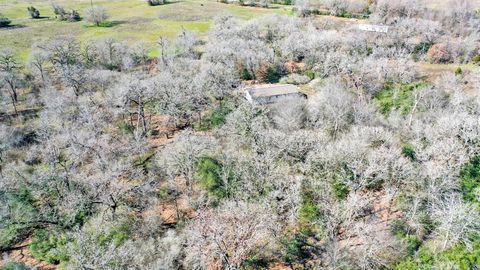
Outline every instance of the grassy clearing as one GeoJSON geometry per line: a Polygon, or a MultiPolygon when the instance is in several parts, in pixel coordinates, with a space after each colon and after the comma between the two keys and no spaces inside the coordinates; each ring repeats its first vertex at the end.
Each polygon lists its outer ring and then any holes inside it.
{"type": "MultiPolygon", "coordinates": [[[[111,37],[131,43],[144,41],[152,46],[152,57],[158,53],[153,47],[159,37],[173,38],[182,28],[195,32],[201,36],[205,35],[212,23],[214,17],[223,13],[229,13],[243,19],[250,19],[262,15],[274,13],[290,14],[290,7],[276,5],[268,9],[228,5],[212,1],[190,0],[172,2],[165,5],[152,7],[147,5],[144,0],[95,0],[93,5],[102,5],[107,9],[110,16],[111,27],[94,27],[83,21],[73,23],[56,21],[49,0],[4,0],[0,5],[1,12],[13,21],[14,27],[0,30],[0,47],[14,47],[22,60],[27,60],[31,46],[37,41],[50,39],[57,35],[74,35],[81,41],[93,39],[111,37]],[[46,19],[30,19],[26,8],[31,5],[35,6],[46,19]]],[[[90,5],[90,0],[58,0],[54,2],[63,5],[66,10],[75,9],[79,11],[82,16],[90,5]]]]}
{"type": "Polygon", "coordinates": [[[394,110],[398,110],[404,115],[408,114],[411,110],[413,105],[413,92],[417,89],[421,89],[425,88],[429,85],[423,81],[419,81],[410,84],[400,85],[389,83],[385,85],[385,87],[375,98],[376,103],[380,110],[383,114],[387,115],[394,110]]]}

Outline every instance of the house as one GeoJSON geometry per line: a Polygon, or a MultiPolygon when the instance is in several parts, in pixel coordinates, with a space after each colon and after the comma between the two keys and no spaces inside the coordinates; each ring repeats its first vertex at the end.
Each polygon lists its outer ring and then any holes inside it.
{"type": "Polygon", "coordinates": [[[283,100],[300,98],[301,99],[305,99],[306,95],[300,92],[297,86],[289,84],[270,84],[268,85],[258,85],[252,86],[245,88],[245,98],[251,103],[261,104],[265,104],[277,102],[283,100]]]}
{"type": "Polygon", "coordinates": [[[359,30],[371,32],[384,33],[388,33],[389,27],[387,26],[379,25],[361,24],[358,26],[359,30]]]}

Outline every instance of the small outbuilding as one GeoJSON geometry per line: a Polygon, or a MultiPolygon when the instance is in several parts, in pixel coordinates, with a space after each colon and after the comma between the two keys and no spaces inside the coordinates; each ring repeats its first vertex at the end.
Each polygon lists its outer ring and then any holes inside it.
{"type": "Polygon", "coordinates": [[[389,27],[388,26],[380,25],[363,24],[359,24],[358,26],[359,30],[364,31],[371,32],[384,33],[388,33],[389,29],[389,27]]]}
{"type": "Polygon", "coordinates": [[[250,86],[245,88],[245,97],[250,103],[263,104],[274,103],[282,100],[293,99],[306,99],[306,95],[300,92],[297,86],[289,84],[268,84],[266,85],[258,85],[250,86]]]}

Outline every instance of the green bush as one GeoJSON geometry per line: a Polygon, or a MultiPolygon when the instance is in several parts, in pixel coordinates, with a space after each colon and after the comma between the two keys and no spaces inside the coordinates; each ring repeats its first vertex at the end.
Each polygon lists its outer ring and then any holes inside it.
{"type": "Polygon", "coordinates": [[[312,70],[306,70],[305,72],[305,76],[309,77],[310,81],[311,80],[315,79],[316,75],[314,71],[312,70]]]}
{"type": "Polygon", "coordinates": [[[29,14],[32,19],[36,19],[40,18],[40,14],[39,10],[32,6],[31,6],[27,8],[29,14]]]}
{"type": "Polygon", "coordinates": [[[271,259],[265,256],[267,254],[258,253],[251,256],[245,260],[242,264],[240,268],[240,270],[258,270],[263,269],[267,270],[269,265],[271,261],[271,259]]]}
{"type": "Polygon", "coordinates": [[[9,224],[6,226],[2,226],[0,229],[0,248],[5,248],[10,246],[20,239],[21,238],[24,227],[20,225],[16,224],[9,224]]]}
{"type": "Polygon", "coordinates": [[[336,182],[333,183],[332,187],[337,198],[340,199],[344,199],[348,196],[349,190],[349,188],[344,183],[336,181],[336,182]]]}
{"type": "Polygon", "coordinates": [[[10,25],[11,21],[11,20],[1,14],[0,15],[0,27],[6,27],[10,25]]]}
{"type": "Polygon", "coordinates": [[[3,266],[0,266],[0,270],[28,270],[31,268],[29,268],[23,264],[15,262],[10,262],[3,266]]]}
{"type": "Polygon", "coordinates": [[[193,125],[196,130],[203,131],[207,131],[219,126],[223,125],[225,123],[227,115],[232,111],[232,107],[231,105],[224,102],[223,102],[217,107],[211,111],[199,121],[193,125]]]}
{"type": "Polygon", "coordinates": [[[36,201],[30,190],[24,187],[22,187],[17,190],[13,190],[5,194],[7,202],[11,215],[9,219],[3,220],[0,219],[0,247],[7,247],[13,244],[20,239],[21,239],[30,231],[31,221],[38,215],[37,210],[34,206],[36,201]]]}
{"type": "Polygon", "coordinates": [[[425,231],[426,234],[430,234],[435,228],[436,225],[434,220],[432,218],[428,213],[427,211],[420,211],[418,214],[418,218],[420,223],[425,231]]]}
{"type": "Polygon", "coordinates": [[[394,235],[399,238],[403,238],[404,237],[410,233],[410,229],[406,223],[405,222],[405,221],[398,219],[400,220],[397,220],[393,221],[390,227],[390,232],[394,235]]]}
{"type": "Polygon", "coordinates": [[[97,240],[99,245],[102,246],[106,246],[112,243],[117,247],[123,244],[127,240],[128,240],[130,233],[130,228],[129,224],[125,223],[121,223],[121,224],[111,227],[106,234],[101,234],[97,240]]]}
{"type": "Polygon", "coordinates": [[[395,220],[392,224],[390,228],[391,233],[404,244],[409,255],[414,255],[414,254],[420,247],[422,243],[415,235],[410,234],[411,229],[409,227],[403,220],[395,220]]]}
{"type": "Polygon", "coordinates": [[[49,232],[45,230],[36,230],[33,236],[31,244],[29,245],[29,249],[33,257],[46,262],[53,264],[57,264],[68,261],[68,257],[66,249],[67,238],[64,234],[56,232],[49,232]]]}
{"type": "Polygon", "coordinates": [[[134,130],[134,126],[124,121],[121,121],[117,126],[120,131],[124,134],[133,134],[134,130]]]}
{"type": "Polygon", "coordinates": [[[278,83],[281,77],[281,73],[279,72],[278,68],[274,66],[271,66],[267,68],[266,76],[266,80],[265,81],[269,83],[278,83]]]}
{"type": "Polygon", "coordinates": [[[463,74],[463,69],[462,71],[461,67],[457,67],[454,72],[456,76],[457,75],[458,76],[463,74]]]}
{"type": "Polygon", "coordinates": [[[410,255],[414,255],[415,253],[420,247],[422,243],[416,236],[412,235],[405,235],[405,236],[401,238],[401,240],[406,246],[407,253],[410,255]]]}
{"type": "Polygon", "coordinates": [[[480,186],[480,155],[476,155],[468,164],[464,165],[460,172],[461,188],[463,195],[464,200],[470,202],[478,202],[478,198],[476,192],[476,191],[480,186]]]}
{"type": "Polygon", "coordinates": [[[404,115],[410,114],[413,104],[413,98],[412,94],[415,89],[423,89],[428,85],[424,82],[420,81],[409,84],[400,84],[387,83],[382,91],[379,92],[374,98],[381,113],[387,115],[393,110],[399,110],[404,115]]]}
{"type": "Polygon", "coordinates": [[[417,160],[416,159],[416,154],[413,145],[409,144],[404,144],[402,147],[402,153],[405,157],[409,158],[413,161],[417,160]]]}
{"type": "Polygon", "coordinates": [[[320,209],[318,205],[315,201],[314,191],[308,188],[303,190],[302,195],[302,199],[301,206],[299,210],[299,223],[301,232],[307,235],[313,234],[319,228],[316,226],[316,222],[320,217],[320,213],[321,215],[320,209]]]}
{"type": "Polygon", "coordinates": [[[301,233],[295,233],[292,237],[288,237],[281,240],[282,248],[285,252],[283,260],[288,264],[292,264],[292,263],[304,261],[312,256],[306,247],[308,246],[308,237],[301,233]]]}
{"type": "Polygon", "coordinates": [[[210,157],[203,157],[199,159],[196,165],[197,173],[200,179],[200,183],[208,192],[209,196],[213,197],[217,199],[222,199],[228,196],[229,194],[227,187],[225,187],[221,177],[222,165],[216,160],[210,157]]]}
{"type": "Polygon", "coordinates": [[[156,6],[165,4],[165,1],[163,0],[147,0],[148,5],[151,6],[156,6]]]}
{"type": "Polygon", "coordinates": [[[242,68],[240,71],[240,79],[245,80],[252,80],[253,78],[253,77],[250,73],[247,68],[242,68]]]}
{"type": "Polygon", "coordinates": [[[417,44],[414,49],[414,53],[417,54],[423,54],[427,53],[430,48],[431,48],[433,44],[428,42],[423,42],[418,44],[417,44]]]}
{"type": "Polygon", "coordinates": [[[479,55],[475,55],[472,59],[472,62],[475,64],[480,64],[480,54],[477,54],[479,55]]]}
{"type": "Polygon", "coordinates": [[[435,269],[439,269],[439,265],[443,264],[443,265],[447,264],[451,267],[449,269],[469,270],[473,269],[477,269],[480,264],[480,239],[476,238],[471,249],[467,248],[464,244],[459,244],[445,251],[438,253],[433,252],[425,248],[421,248],[412,256],[406,258],[395,265],[394,269],[399,270],[414,270],[421,269],[426,270],[435,269]]]}
{"type": "Polygon", "coordinates": [[[273,64],[263,64],[256,70],[255,75],[255,79],[259,80],[260,82],[269,83],[278,83],[282,75],[282,71],[280,66],[273,64]]]}

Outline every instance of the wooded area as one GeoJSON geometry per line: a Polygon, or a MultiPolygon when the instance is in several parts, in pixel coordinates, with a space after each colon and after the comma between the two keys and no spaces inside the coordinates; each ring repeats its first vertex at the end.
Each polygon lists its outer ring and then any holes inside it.
{"type": "MultiPolygon", "coordinates": [[[[445,10],[432,9],[419,0],[328,0],[262,1],[222,1],[223,6],[236,5],[267,9],[285,5],[291,8],[291,14],[270,14],[245,20],[231,14],[216,15],[206,37],[184,28],[173,38],[159,37],[156,47],[159,56],[152,57],[149,45],[140,41],[133,43],[113,38],[82,40],[70,34],[34,42],[26,63],[20,59],[15,47],[0,46],[0,233],[1,269],[274,269],[478,269],[480,260],[480,12],[468,0],[451,0],[445,10]],[[245,97],[245,89],[260,91],[265,83],[299,97],[272,99],[267,102],[249,102],[245,97]],[[388,26],[388,31],[363,31],[359,24],[388,26]]],[[[109,9],[93,5],[86,11],[69,10],[56,4],[52,7],[62,23],[86,18],[90,27],[110,27],[109,9]]],[[[177,4],[161,1],[144,1],[150,8],[177,4]]],[[[33,20],[43,12],[33,7],[27,9],[33,20]]]]}

